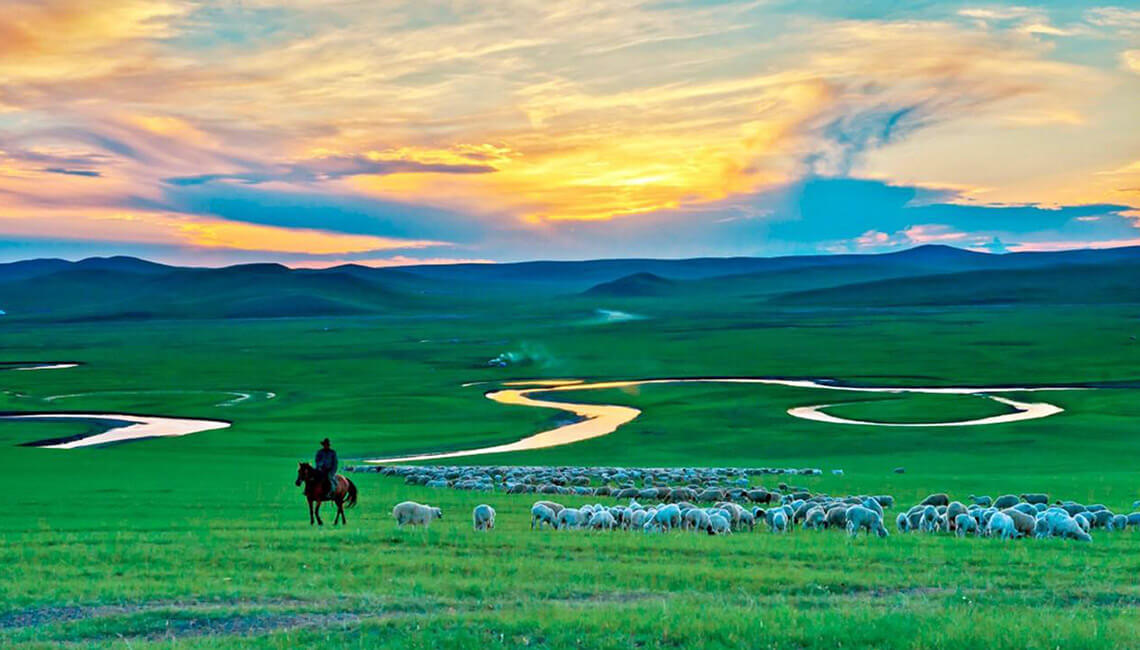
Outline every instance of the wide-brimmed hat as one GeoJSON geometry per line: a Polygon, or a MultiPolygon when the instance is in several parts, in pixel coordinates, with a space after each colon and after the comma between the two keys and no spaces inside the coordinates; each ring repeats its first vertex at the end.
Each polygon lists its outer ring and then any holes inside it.
{"type": "Polygon", "coordinates": [[[322,445],[329,445],[331,444],[330,439],[326,437],[319,443],[322,445]]]}

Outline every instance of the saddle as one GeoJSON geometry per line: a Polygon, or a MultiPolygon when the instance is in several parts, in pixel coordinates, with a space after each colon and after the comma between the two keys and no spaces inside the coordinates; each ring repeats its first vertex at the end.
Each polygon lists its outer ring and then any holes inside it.
{"type": "Polygon", "coordinates": [[[342,478],[339,474],[335,474],[333,478],[331,483],[328,487],[326,493],[326,497],[331,499],[336,494],[342,483],[342,478]]]}

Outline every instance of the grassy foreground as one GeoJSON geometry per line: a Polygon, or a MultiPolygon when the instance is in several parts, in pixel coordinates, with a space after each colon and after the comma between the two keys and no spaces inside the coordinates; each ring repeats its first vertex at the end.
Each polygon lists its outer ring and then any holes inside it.
{"type": "MultiPolygon", "coordinates": [[[[1127,342],[1138,315],[1125,308],[873,312],[867,314],[740,311],[700,304],[662,305],[648,301],[611,305],[649,318],[610,325],[581,325],[597,304],[564,302],[431,319],[342,318],[223,322],[55,325],[3,330],[0,343],[8,359],[79,360],[82,368],[34,372],[0,371],[4,410],[97,410],[230,419],[232,429],[95,449],[57,451],[15,445],[68,432],[57,423],[0,422],[5,464],[0,486],[10,499],[0,525],[0,646],[287,647],[322,644],[373,647],[950,647],[1126,647],[1140,645],[1140,534],[1100,532],[1092,545],[1028,540],[1016,542],[909,535],[851,541],[839,533],[737,534],[730,537],[530,532],[527,513],[532,497],[436,491],[369,474],[354,474],[362,496],[345,529],[311,529],[293,479],[297,460],[311,457],[318,439],[329,434],[344,459],[471,447],[513,440],[560,421],[561,413],[496,405],[461,383],[538,377],[813,376],[916,385],[1112,382],[1134,381],[1140,348],[1127,342]],[[446,518],[427,531],[397,531],[387,512],[404,498],[439,504],[446,518]],[[499,527],[487,535],[471,531],[470,509],[480,501],[496,505],[499,527]],[[527,357],[523,367],[487,369],[485,360],[508,350],[527,357]],[[227,405],[225,391],[272,391],[277,397],[227,405]]],[[[1136,497],[1138,399],[1131,388],[1060,393],[1044,398],[1068,409],[1051,419],[990,427],[915,429],[831,425],[788,419],[787,407],[838,400],[801,389],[708,385],[565,394],[565,400],[634,404],[644,415],[614,435],[566,447],[465,462],[527,464],[814,466],[846,473],[794,481],[830,493],[887,492],[906,505],[933,491],[993,494],[1037,490],[1127,511],[1136,497]]],[[[920,398],[868,402],[852,394],[835,413],[872,419],[922,421],[937,408],[954,419],[988,415],[985,400],[920,398]]]]}

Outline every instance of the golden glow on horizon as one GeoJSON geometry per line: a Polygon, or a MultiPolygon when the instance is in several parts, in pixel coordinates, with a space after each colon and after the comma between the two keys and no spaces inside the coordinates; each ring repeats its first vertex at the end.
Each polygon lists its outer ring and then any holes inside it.
{"type": "MultiPolygon", "coordinates": [[[[611,220],[652,220],[667,212],[692,213],[811,175],[870,177],[918,186],[957,187],[963,200],[1044,204],[1109,203],[1140,207],[1140,172],[1126,166],[1140,157],[1134,109],[1140,95],[1140,55],[1133,39],[1138,13],[1095,7],[1064,23],[1043,9],[1014,6],[964,7],[957,15],[858,20],[768,13],[759,2],[663,7],[642,0],[584,3],[508,0],[452,6],[453,19],[438,20],[437,8],[400,0],[378,13],[354,3],[261,0],[234,7],[204,7],[184,0],[12,1],[0,29],[0,235],[130,242],[330,256],[393,250],[393,257],[451,243],[444,236],[399,238],[338,232],[318,217],[297,227],[245,223],[216,215],[209,199],[181,205],[170,194],[248,189],[352,199],[382,199],[409,206],[395,232],[415,232],[415,207],[443,208],[470,219],[473,229],[537,243],[611,220]],[[1095,65],[1056,46],[1083,38],[1107,48],[1111,64],[1095,65]]],[[[917,224],[903,231],[913,241],[962,241],[963,233],[917,224]]],[[[893,235],[870,230],[851,244],[888,245],[893,235]]],[[[455,254],[457,259],[481,253],[474,248],[455,254]]]]}

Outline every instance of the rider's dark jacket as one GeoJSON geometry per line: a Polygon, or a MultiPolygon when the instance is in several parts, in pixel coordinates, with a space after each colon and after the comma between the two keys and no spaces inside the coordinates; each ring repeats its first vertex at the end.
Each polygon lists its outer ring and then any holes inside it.
{"type": "Polygon", "coordinates": [[[336,452],[332,448],[326,449],[322,448],[317,451],[314,461],[314,465],[316,470],[327,474],[331,476],[338,470],[338,460],[336,452]]]}

